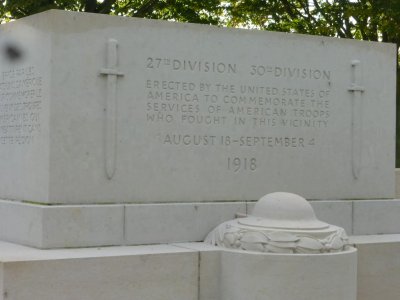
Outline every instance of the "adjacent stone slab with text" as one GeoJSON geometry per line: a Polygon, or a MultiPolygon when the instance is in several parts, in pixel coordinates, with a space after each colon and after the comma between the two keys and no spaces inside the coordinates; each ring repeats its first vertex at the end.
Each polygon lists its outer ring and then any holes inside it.
{"type": "Polygon", "coordinates": [[[131,203],[254,200],[267,193],[281,190],[300,194],[309,199],[370,199],[394,197],[395,97],[396,45],[271,32],[215,28],[216,27],[57,11],[49,11],[1,26],[0,103],[0,197],[4,199],[51,203],[131,203]]]}

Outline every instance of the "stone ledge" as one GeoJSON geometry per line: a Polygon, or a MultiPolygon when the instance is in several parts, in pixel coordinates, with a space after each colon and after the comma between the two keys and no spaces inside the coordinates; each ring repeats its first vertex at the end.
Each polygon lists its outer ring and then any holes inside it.
{"type": "Polygon", "coordinates": [[[392,199],[390,200],[361,200],[353,201],[353,235],[389,234],[395,234],[400,233],[400,199],[392,199]]]}
{"type": "Polygon", "coordinates": [[[220,203],[185,203],[163,204],[137,204],[125,205],[125,243],[129,245],[180,242],[190,242],[203,241],[207,234],[218,225],[227,220],[234,218],[237,213],[246,214],[245,202],[222,202],[220,203]]]}
{"type": "Polygon", "coordinates": [[[400,234],[385,234],[381,235],[371,235],[351,236],[350,241],[354,244],[358,251],[358,300],[398,300],[400,296],[400,261],[399,257],[400,249],[400,234]]]}
{"type": "MultiPolygon", "coordinates": [[[[58,300],[81,299],[89,300],[128,299],[152,300],[165,299],[184,300],[197,299],[198,288],[200,300],[218,300],[221,283],[219,274],[221,266],[221,249],[202,243],[180,243],[168,245],[130,246],[95,248],[42,250],[0,241],[0,298],[6,292],[10,299],[27,300],[58,300]],[[151,282],[157,281],[157,285],[147,285],[146,280],[151,282]],[[176,287],[172,293],[171,286],[176,287]],[[143,298],[135,298],[134,294],[143,298]],[[87,289],[88,285],[94,288],[87,289]],[[85,280],[84,284],[79,280],[85,280]]],[[[358,300],[397,300],[400,293],[400,263],[398,259],[400,251],[400,234],[386,235],[350,236],[350,241],[355,244],[358,251],[358,300]]]]}
{"type": "Polygon", "coordinates": [[[6,201],[2,200],[0,203],[0,239],[25,245],[40,248],[61,248],[84,247],[112,245],[123,245],[123,235],[124,205],[83,205],[77,206],[73,205],[59,206],[36,205],[11,201],[6,201]]]}
{"type": "Polygon", "coordinates": [[[4,242],[0,242],[0,295],[7,295],[7,299],[30,300],[67,300],[74,299],[97,300],[115,299],[122,300],[230,300],[258,299],[262,294],[272,300],[288,300],[298,296],[302,299],[322,299],[319,294],[323,291],[325,300],[345,299],[354,300],[355,290],[356,249],[342,253],[315,255],[302,255],[298,256],[227,251],[201,243],[189,243],[168,245],[128,246],[94,248],[41,250],[4,242]],[[286,288],[293,285],[293,289],[286,288]],[[270,289],[275,292],[269,294],[270,289]]]}
{"type": "Polygon", "coordinates": [[[0,242],[0,299],[37,300],[68,300],[73,299],[96,300],[107,300],[111,299],[126,300],[197,300],[198,288],[198,273],[199,257],[196,251],[168,245],[94,248],[86,249],[65,249],[41,250],[8,243],[0,242]]]}
{"type": "Polygon", "coordinates": [[[358,245],[369,244],[377,244],[396,243],[400,243],[400,234],[382,234],[378,235],[358,235],[350,236],[348,241],[352,244],[358,245]]]}
{"type": "MultiPolygon", "coordinates": [[[[234,218],[236,214],[245,214],[251,211],[253,202],[174,203],[162,204],[126,204],[104,205],[36,205],[12,201],[0,200],[0,239],[16,243],[44,249],[55,248],[88,247],[123,245],[153,244],[202,241],[213,228],[223,222],[234,218]]],[[[392,200],[366,200],[310,201],[319,219],[334,225],[343,227],[349,235],[356,234],[374,234],[378,233],[389,234],[400,233],[400,199],[392,200]],[[365,227],[361,226],[369,219],[377,220],[365,227]],[[363,211],[367,211],[368,215],[363,215],[363,211]]]]}
{"type": "Polygon", "coordinates": [[[0,239],[11,242],[43,249],[126,245],[157,244],[179,242],[189,242],[202,241],[213,228],[224,221],[234,218],[236,213],[245,214],[245,202],[195,203],[148,204],[84,205],[37,205],[12,201],[0,200],[0,239]]]}

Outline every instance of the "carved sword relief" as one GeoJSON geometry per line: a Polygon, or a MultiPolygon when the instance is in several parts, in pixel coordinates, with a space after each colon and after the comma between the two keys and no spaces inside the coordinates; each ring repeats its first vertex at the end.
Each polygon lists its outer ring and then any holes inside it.
{"type": "Polygon", "coordinates": [[[118,76],[123,76],[124,74],[117,70],[118,56],[118,42],[114,39],[109,39],[107,42],[107,47],[106,68],[100,69],[100,74],[107,76],[106,102],[105,109],[105,127],[104,140],[105,162],[105,169],[108,180],[113,178],[116,168],[117,132],[117,80],[118,76]]]}
{"type": "Polygon", "coordinates": [[[365,89],[358,82],[361,76],[360,65],[360,60],[351,60],[352,74],[352,81],[351,85],[347,91],[352,92],[352,119],[351,123],[352,155],[351,157],[352,161],[352,171],[354,179],[358,179],[360,175],[361,164],[362,144],[362,95],[365,89]]]}

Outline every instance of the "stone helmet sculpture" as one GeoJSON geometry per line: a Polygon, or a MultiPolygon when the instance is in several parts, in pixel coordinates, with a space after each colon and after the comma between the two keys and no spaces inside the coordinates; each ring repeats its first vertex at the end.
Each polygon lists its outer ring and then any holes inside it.
{"type": "Polygon", "coordinates": [[[277,253],[320,253],[345,251],[348,246],[348,239],[344,229],[318,220],[311,205],[302,197],[298,195],[289,193],[278,192],[265,195],[255,205],[251,214],[246,217],[232,220],[221,224],[208,234],[204,242],[226,248],[251,251],[277,253]]]}

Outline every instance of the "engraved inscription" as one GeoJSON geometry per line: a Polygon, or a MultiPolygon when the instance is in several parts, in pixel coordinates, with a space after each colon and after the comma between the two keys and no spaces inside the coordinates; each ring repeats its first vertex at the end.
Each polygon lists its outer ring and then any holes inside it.
{"type": "Polygon", "coordinates": [[[245,171],[255,171],[257,168],[257,162],[256,158],[247,158],[233,157],[235,158],[228,157],[228,170],[231,170],[236,173],[242,170],[245,171]]]}
{"type": "Polygon", "coordinates": [[[41,129],[42,92],[43,79],[36,71],[34,66],[28,66],[22,68],[6,70],[1,72],[0,83],[0,145],[5,145],[10,144],[17,145],[30,144],[34,142],[36,136],[40,133],[41,129]]]}
{"type": "Polygon", "coordinates": [[[163,145],[188,146],[230,146],[232,145],[242,147],[262,147],[277,148],[275,147],[284,148],[303,148],[315,145],[314,138],[308,139],[303,137],[273,136],[232,136],[226,135],[222,136],[214,135],[201,135],[185,134],[169,133],[164,136],[163,141],[163,145]]]}
{"type": "Polygon", "coordinates": [[[250,75],[256,75],[260,76],[269,75],[280,78],[280,77],[285,78],[307,79],[322,80],[330,80],[331,74],[330,70],[324,70],[308,68],[289,67],[281,66],[276,66],[266,65],[268,66],[260,65],[251,65],[250,75]]]}
{"type": "Polygon", "coordinates": [[[267,127],[319,128],[327,128],[330,115],[330,103],[329,99],[330,89],[320,90],[286,87],[282,88],[267,86],[253,86],[217,83],[170,81],[147,79],[145,83],[146,95],[146,114],[148,122],[157,122],[205,125],[217,126],[230,125],[236,126],[267,127]]]}
{"type": "Polygon", "coordinates": [[[167,58],[147,57],[146,67],[150,69],[165,69],[175,71],[189,71],[194,72],[217,73],[237,73],[237,65],[233,63],[219,62],[212,61],[194,60],[189,60],[173,58],[167,58]]]}
{"type": "Polygon", "coordinates": [[[228,147],[230,155],[227,159],[226,170],[234,173],[255,171],[262,166],[253,149],[287,149],[284,151],[301,151],[321,145],[319,138],[322,132],[328,128],[331,116],[331,92],[330,88],[333,77],[331,70],[313,66],[291,66],[276,64],[242,64],[226,61],[214,61],[210,59],[188,59],[155,56],[146,58],[144,65],[148,71],[143,83],[144,88],[145,114],[146,121],[163,130],[157,133],[158,142],[167,147],[228,147]],[[234,150],[247,149],[253,153],[246,157],[234,150]],[[204,73],[213,73],[213,80],[203,76],[204,73]],[[166,71],[170,76],[162,76],[166,71]],[[196,76],[190,75],[197,72],[196,76]]]}

